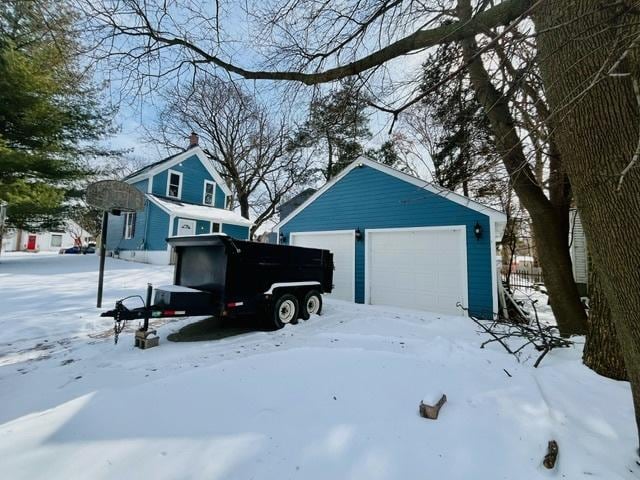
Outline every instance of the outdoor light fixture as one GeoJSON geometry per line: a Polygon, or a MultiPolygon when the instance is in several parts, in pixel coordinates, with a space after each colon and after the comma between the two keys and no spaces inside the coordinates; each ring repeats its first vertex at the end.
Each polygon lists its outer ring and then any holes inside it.
{"type": "Polygon", "coordinates": [[[363,239],[363,234],[359,227],[355,230],[355,238],[358,242],[359,241],[363,239]]]}
{"type": "Polygon", "coordinates": [[[282,244],[286,244],[286,238],[284,234],[282,233],[280,233],[279,236],[279,243],[282,244]]]}
{"type": "Polygon", "coordinates": [[[483,227],[477,221],[474,227],[474,234],[477,240],[481,240],[480,239],[482,236],[483,231],[483,227]]]}

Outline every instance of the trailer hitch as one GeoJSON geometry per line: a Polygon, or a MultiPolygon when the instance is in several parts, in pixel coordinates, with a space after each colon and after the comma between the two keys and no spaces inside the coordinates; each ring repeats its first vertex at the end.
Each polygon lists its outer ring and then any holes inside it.
{"type": "Polygon", "coordinates": [[[140,319],[144,320],[142,327],[136,330],[134,341],[134,346],[144,349],[158,346],[159,342],[159,338],[155,330],[149,331],[149,319],[152,315],[151,302],[152,293],[153,289],[152,284],[147,284],[146,298],[143,307],[132,309],[127,308],[124,304],[125,300],[136,297],[142,299],[139,295],[130,296],[116,301],[115,308],[111,310],[101,313],[102,317],[114,317],[114,343],[117,344],[119,335],[124,329],[128,320],[140,319]]]}

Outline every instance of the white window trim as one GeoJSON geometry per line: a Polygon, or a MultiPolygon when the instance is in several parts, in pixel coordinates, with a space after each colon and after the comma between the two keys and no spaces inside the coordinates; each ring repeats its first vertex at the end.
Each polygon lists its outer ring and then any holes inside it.
{"type": "Polygon", "coordinates": [[[135,222],[130,225],[129,224],[129,218],[130,218],[136,213],[132,212],[125,212],[124,214],[125,230],[124,239],[132,239],[133,237],[132,233],[134,224],[135,222]]]}
{"type": "Polygon", "coordinates": [[[181,199],[182,194],[183,180],[183,174],[184,173],[170,169],[167,172],[167,176],[166,195],[168,198],[181,199]],[[169,195],[170,185],[170,181],[172,173],[173,174],[178,175],[180,179],[179,181],[178,190],[178,196],[176,197],[169,195]]]}
{"type": "Polygon", "coordinates": [[[177,227],[176,236],[186,236],[180,234],[181,232],[181,225],[188,224],[192,225],[192,233],[189,235],[196,235],[197,221],[192,219],[178,218],[178,222],[177,227]]]}
{"type": "MultiPolygon", "coordinates": [[[[231,195],[231,191],[226,183],[215,169],[213,166],[212,160],[204,153],[200,147],[196,147],[187,150],[169,160],[161,161],[157,166],[142,173],[127,179],[127,183],[135,183],[141,180],[152,177],[159,174],[165,170],[179,164],[194,155],[197,156],[202,164],[207,170],[213,179],[217,182],[217,186],[223,190],[226,195],[231,195]]],[[[152,193],[150,189],[148,193],[152,193]]]]}
{"type": "Polygon", "coordinates": [[[210,233],[221,233],[222,231],[222,222],[215,221],[211,221],[210,224],[210,233]],[[216,232],[214,232],[213,228],[214,224],[218,224],[219,226],[219,230],[216,232]]]}
{"type": "Polygon", "coordinates": [[[216,184],[214,181],[208,180],[204,180],[203,193],[203,199],[202,201],[203,205],[212,206],[216,207],[215,206],[216,188],[216,184]],[[213,185],[212,198],[212,203],[210,204],[206,203],[205,198],[206,200],[206,193],[207,185],[209,184],[213,185]]]}
{"type": "Polygon", "coordinates": [[[62,247],[63,234],[51,234],[50,241],[50,247],[56,248],[58,247],[62,247]],[[54,237],[58,238],[58,236],[60,240],[60,244],[58,245],[53,245],[53,241],[54,237]]]}

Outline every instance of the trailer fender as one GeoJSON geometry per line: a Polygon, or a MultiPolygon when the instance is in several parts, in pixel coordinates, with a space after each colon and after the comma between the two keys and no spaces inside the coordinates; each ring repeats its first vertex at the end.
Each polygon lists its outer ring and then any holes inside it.
{"type": "Polygon", "coordinates": [[[276,290],[285,288],[289,289],[301,287],[309,287],[313,286],[316,287],[320,286],[320,282],[316,281],[304,281],[300,282],[281,282],[272,284],[268,290],[264,292],[264,295],[272,295],[277,292],[276,290]]]}

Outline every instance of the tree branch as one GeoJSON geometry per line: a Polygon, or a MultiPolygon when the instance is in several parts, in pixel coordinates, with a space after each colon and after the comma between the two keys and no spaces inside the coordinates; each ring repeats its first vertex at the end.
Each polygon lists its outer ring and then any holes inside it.
{"type": "Polygon", "coordinates": [[[308,85],[330,82],[358,74],[396,58],[412,52],[448,42],[458,41],[496,27],[508,24],[528,10],[532,4],[532,0],[507,0],[487,10],[479,13],[475,17],[461,21],[457,21],[427,30],[419,30],[368,55],[352,62],[322,71],[311,73],[296,71],[270,71],[250,70],[224,60],[185,38],[172,37],[154,28],[142,9],[136,9],[135,14],[142,20],[142,25],[133,29],[119,28],[117,34],[128,36],[145,36],[164,45],[181,47],[195,54],[205,61],[245,78],[253,80],[286,80],[299,82],[308,85]]]}

